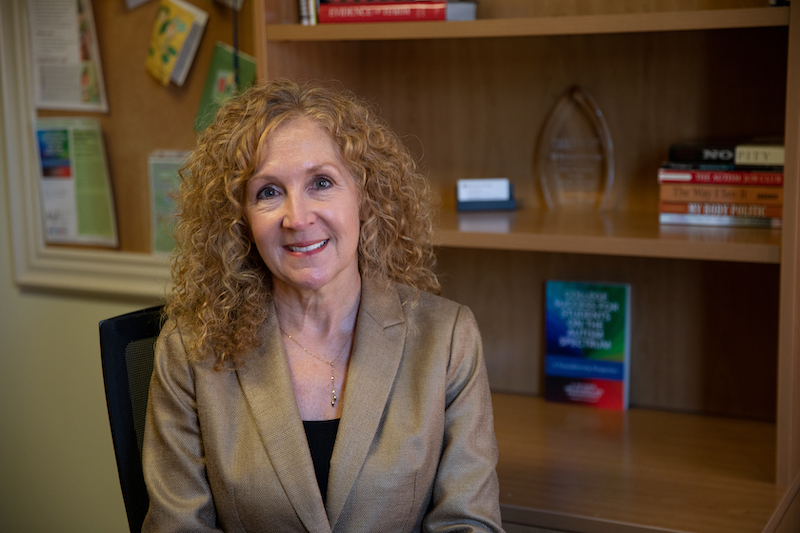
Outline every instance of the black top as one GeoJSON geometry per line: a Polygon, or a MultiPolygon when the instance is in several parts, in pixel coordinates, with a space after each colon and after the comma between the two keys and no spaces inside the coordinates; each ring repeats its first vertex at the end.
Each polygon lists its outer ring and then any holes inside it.
{"type": "Polygon", "coordinates": [[[326,497],[330,465],[333,450],[339,423],[339,418],[334,420],[314,421],[303,421],[318,484],[322,497],[323,503],[326,503],[326,497]]]}

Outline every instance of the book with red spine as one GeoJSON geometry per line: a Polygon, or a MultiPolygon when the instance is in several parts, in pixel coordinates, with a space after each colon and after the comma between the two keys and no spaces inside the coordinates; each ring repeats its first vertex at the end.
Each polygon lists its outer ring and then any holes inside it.
{"type": "Polygon", "coordinates": [[[660,168],[658,174],[658,183],[681,183],[727,185],[744,185],[775,186],[779,187],[783,186],[784,175],[782,171],[731,170],[707,170],[691,169],[683,170],[664,168],[660,168]]]}
{"type": "Polygon", "coordinates": [[[427,21],[446,21],[446,14],[447,2],[442,0],[408,0],[406,1],[366,1],[362,2],[352,1],[320,3],[318,10],[318,19],[320,23],[388,22],[427,21]]]}

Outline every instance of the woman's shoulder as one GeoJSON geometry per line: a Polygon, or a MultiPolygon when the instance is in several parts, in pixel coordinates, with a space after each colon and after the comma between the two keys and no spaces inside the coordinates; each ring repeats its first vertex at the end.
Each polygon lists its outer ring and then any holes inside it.
{"type": "Polygon", "coordinates": [[[210,365],[209,361],[201,360],[191,356],[191,343],[193,337],[190,328],[171,318],[167,318],[162,327],[156,342],[155,351],[156,360],[160,359],[163,364],[184,366],[189,367],[204,367],[210,365]]]}

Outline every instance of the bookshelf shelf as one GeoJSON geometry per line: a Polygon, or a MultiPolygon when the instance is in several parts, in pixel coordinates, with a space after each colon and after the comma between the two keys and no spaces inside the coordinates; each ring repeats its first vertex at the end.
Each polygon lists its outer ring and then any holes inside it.
{"type": "Polygon", "coordinates": [[[765,263],[780,263],[781,230],[712,227],[659,225],[656,213],[629,213],[625,212],[589,213],[549,212],[545,210],[526,209],[513,212],[469,213],[442,212],[439,216],[436,233],[436,244],[447,247],[570,253],[581,253],[643,257],[765,263]]]}
{"type": "Polygon", "coordinates": [[[775,425],[767,422],[749,421],[632,408],[627,412],[603,411],[546,402],[540,398],[494,393],[493,402],[496,413],[495,425],[500,455],[498,474],[502,481],[501,503],[505,515],[517,521],[538,523],[545,527],[567,526],[574,531],[591,530],[591,525],[605,524],[608,531],[691,531],[699,533],[743,533],[764,530],[784,492],[771,482],[775,453],[775,425]]]}
{"type": "Polygon", "coordinates": [[[266,40],[271,41],[313,41],[474,38],[562,35],[609,34],[633,32],[648,32],[784,26],[788,25],[789,8],[751,8],[695,11],[548,17],[530,17],[451,22],[326,24],[307,26],[296,24],[271,24],[266,26],[266,40]]]}
{"type": "MultiPolygon", "coordinates": [[[[477,21],[322,25],[256,24],[256,54],[260,78],[316,79],[346,87],[376,103],[383,117],[409,142],[441,203],[435,236],[444,295],[470,306],[480,324],[494,401],[503,517],[508,524],[583,533],[726,532],[788,533],[800,530],[800,226],[800,9],[768,6],[767,0],[654,0],[650,2],[597,1],[580,3],[481,0],[477,21]],[[632,288],[631,410],[626,413],[600,412],[541,401],[543,283],[550,278],[627,282],[632,288]],[[704,137],[772,135],[783,131],[787,147],[783,229],[659,226],[657,172],[671,142],[704,137]],[[541,210],[534,175],[533,149],[554,101],[574,83],[583,86],[603,110],[614,144],[615,178],[611,210],[602,214],[541,210]],[[452,192],[458,178],[509,177],[522,209],[512,213],[456,213],[452,192]]],[[[279,0],[256,0],[256,19],[276,21],[286,16],[279,0]]]]}

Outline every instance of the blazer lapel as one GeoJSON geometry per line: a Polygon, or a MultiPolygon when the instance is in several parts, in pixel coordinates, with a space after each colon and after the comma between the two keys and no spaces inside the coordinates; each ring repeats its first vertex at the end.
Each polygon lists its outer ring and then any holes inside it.
{"type": "Polygon", "coordinates": [[[346,390],[343,399],[343,410],[332,457],[327,500],[330,525],[335,525],[364,462],[379,427],[380,421],[402,358],[406,328],[398,292],[366,279],[362,283],[362,294],[356,325],[356,331],[348,369],[346,390]]]}
{"type": "Polygon", "coordinates": [[[261,353],[252,354],[236,372],[240,384],[272,466],[293,508],[307,530],[316,532],[331,531],[317,486],[314,469],[292,387],[290,374],[283,347],[274,306],[271,305],[269,317],[264,327],[261,353]]]}

